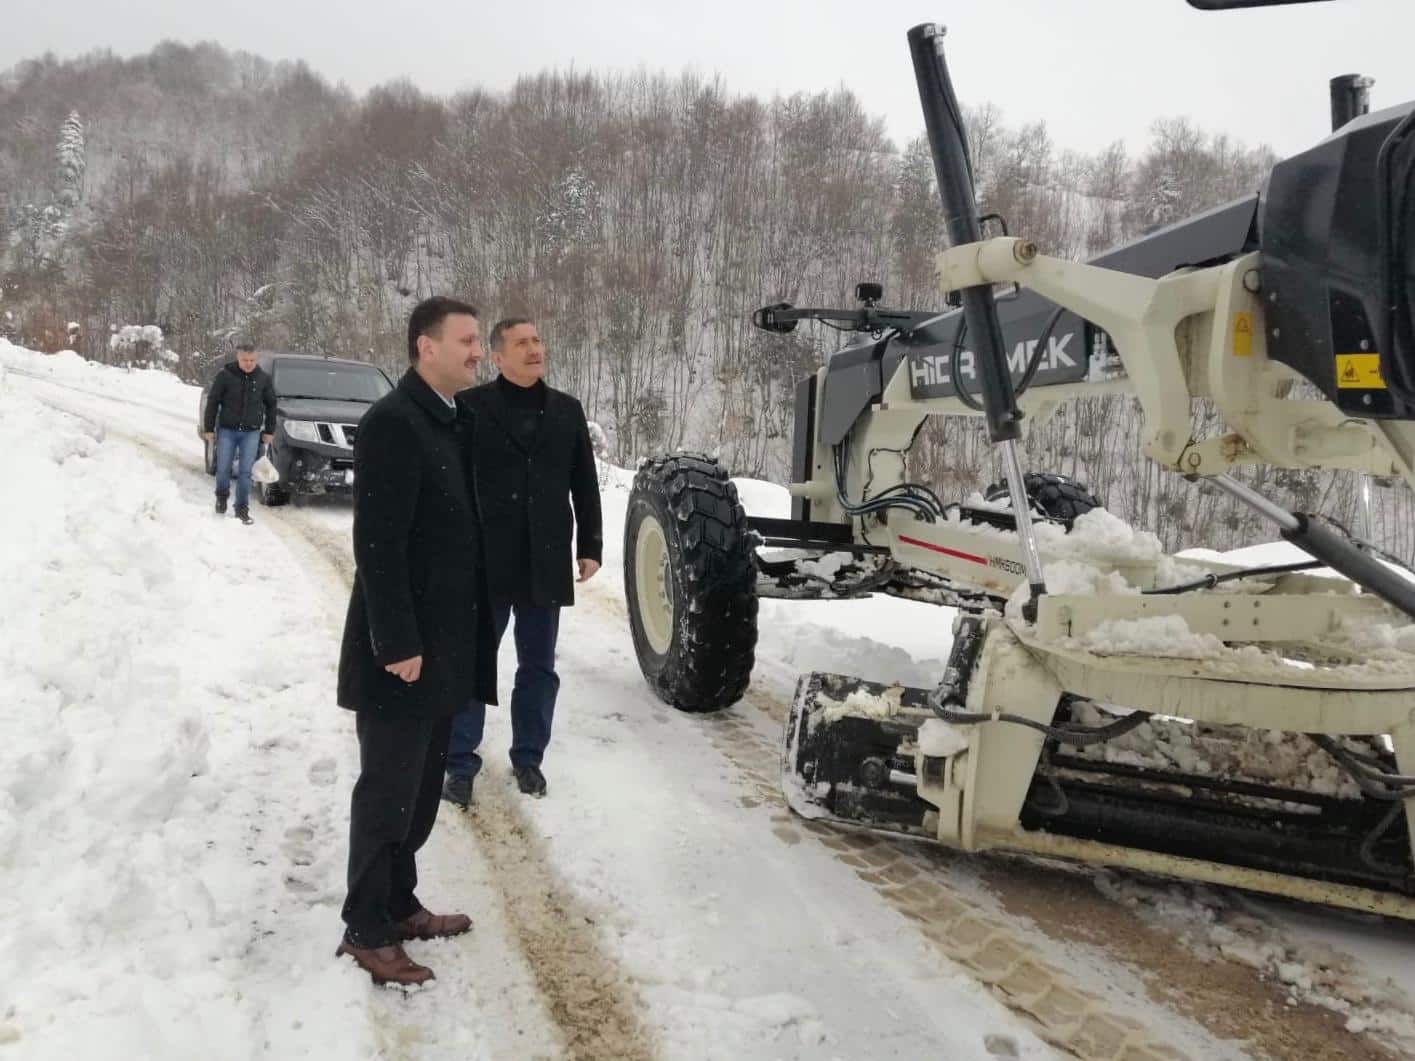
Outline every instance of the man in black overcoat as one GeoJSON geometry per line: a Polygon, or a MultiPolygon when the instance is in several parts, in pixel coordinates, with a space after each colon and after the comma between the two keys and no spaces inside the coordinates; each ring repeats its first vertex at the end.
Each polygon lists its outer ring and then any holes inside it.
{"type": "MultiPolygon", "coordinates": [[[[601,566],[603,543],[598,477],[585,414],[579,400],[544,383],[546,353],[534,322],[522,317],[500,320],[491,331],[490,345],[499,378],[464,393],[458,400],[475,413],[478,431],[474,468],[485,525],[489,590],[498,645],[514,613],[517,668],[510,708],[512,736],[509,757],[520,792],[543,797],[547,787],[541,767],[549,740],[560,680],[555,667],[560,611],[574,602],[574,582],[590,579],[601,566]]],[[[475,696],[454,721],[443,797],[462,807],[470,803],[472,780],[482,764],[477,751],[484,732],[485,700],[475,696]]]]}
{"type": "Polygon", "coordinates": [[[405,954],[403,941],[460,934],[472,926],[465,914],[433,915],[417,899],[415,854],[429,836],[436,817],[452,716],[474,698],[495,700],[495,642],[486,592],[483,532],[470,457],[476,445],[477,417],[454,396],[473,382],[482,353],[478,312],[467,304],[439,297],[419,303],[409,319],[409,367],[396,388],[366,411],[355,440],[353,543],[356,571],[338,668],[338,703],[356,712],[361,771],[352,798],[347,900],[342,910],[347,929],[337,953],[350,955],[379,982],[419,984],[434,974],[405,954]]]}

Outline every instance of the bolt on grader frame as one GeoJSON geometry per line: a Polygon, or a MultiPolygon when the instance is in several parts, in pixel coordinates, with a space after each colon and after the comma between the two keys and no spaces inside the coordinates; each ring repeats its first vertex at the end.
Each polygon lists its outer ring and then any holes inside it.
{"type": "MultiPolygon", "coordinates": [[[[1343,469],[1415,483],[1415,253],[1415,102],[1370,114],[1364,78],[1333,81],[1333,135],[1272,169],[1260,193],[1182,222],[1083,264],[1046,256],[1024,237],[982,238],[963,123],[945,62],[942,29],[922,24],[908,35],[951,246],[937,257],[941,291],[956,307],[930,314],[881,308],[878,285],[860,284],[856,309],[762,308],[755,324],[780,333],[813,319],[862,335],[797,388],[791,519],[748,518],[726,473],[713,459],[680,453],[644,461],[631,494],[623,549],[630,621],[642,673],[663,700],[687,711],[717,711],[742,697],[754,662],[758,597],[845,598],[881,593],[955,608],[951,654],[935,688],[918,689],[820,673],[801,678],[783,742],[783,783],[791,806],[805,816],[927,836],[964,851],[1004,850],[1122,867],[1415,919],[1415,581],[1397,562],[1319,515],[1288,511],[1240,481],[1241,468],[1343,469]],[[1142,454],[1170,472],[1208,482],[1261,514],[1312,560],[1255,567],[1164,556],[1155,538],[1120,524],[1077,482],[1024,470],[1018,444],[1024,417],[1043,418],[1072,397],[1133,394],[1143,413],[1142,454]],[[903,458],[926,416],[981,415],[1007,477],[980,503],[946,505],[928,485],[909,482],[903,458]],[[1222,415],[1222,434],[1196,438],[1193,407],[1205,399],[1222,415]]],[[[1195,7],[1258,6],[1259,0],[1204,0],[1195,7]]]]}

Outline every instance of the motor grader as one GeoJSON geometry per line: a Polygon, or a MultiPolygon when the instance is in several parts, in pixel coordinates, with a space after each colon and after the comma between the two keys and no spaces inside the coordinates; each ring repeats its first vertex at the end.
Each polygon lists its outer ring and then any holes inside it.
{"type": "MultiPolygon", "coordinates": [[[[1290,511],[1244,482],[1244,469],[1343,470],[1415,483],[1415,102],[1370,113],[1364,78],[1333,80],[1333,134],[1312,148],[1275,165],[1255,194],[1155,232],[1085,263],[1045,256],[1025,235],[982,237],[964,126],[945,61],[942,28],[921,24],[907,34],[950,244],[938,256],[939,312],[890,310],[878,285],[860,284],[853,308],[762,307],[753,323],[778,334],[818,320],[855,336],[796,390],[790,519],[748,517],[724,468],[708,457],[678,453],[642,462],[629,500],[624,545],[626,596],[639,665],[659,698],[686,711],[717,711],[739,700],[751,679],[759,597],[839,599],[882,593],[953,609],[950,657],[934,688],[911,688],[816,672],[801,677],[783,741],[783,782],[790,805],[803,816],[925,836],[966,851],[1002,850],[1114,866],[1409,918],[1415,917],[1415,575],[1321,514],[1290,511]],[[1142,455],[1170,473],[1207,484],[1256,511],[1309,560],[1252,566],[1164,555],[1155,537],[1122,524],[1077,482],[1023,468],[1021,432],[1072,398],[1131,394],[1143,414],[1142,455]],[[909,481],[906,453],[928,416],[982,416],[1006,479],[986,496],[947,504],[929,484],[909,481]],[[1195,428],[1200,403],[1222,418],[1218,433],[1195,428]]],[[[1189,0],[1197,8],[1264,6],[1273,0],[1189,0]]]]}

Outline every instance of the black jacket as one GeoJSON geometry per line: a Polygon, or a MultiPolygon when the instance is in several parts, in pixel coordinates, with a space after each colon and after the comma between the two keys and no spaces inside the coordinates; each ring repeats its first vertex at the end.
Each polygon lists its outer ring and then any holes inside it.
{"type": "Polygon", "coordinates": [[[470,456],[476,440],[476,418],[467,408],[452,408],[411,369],[392,392],[373,404],[362,418],[354,449],[354,553],[356,572],[344,632],[338,675],[338,704],[349,709],[436,718],[459,712],[472,700],[496,703],[494,630],[486,592],[482,542],[470,456]],[[386,664],[422,655],[421,678],[408,684],[384,670],[386,664]]]}
{"type": "Polygon", "coordinates": [[[204,431],[215,431],[218,425],[223,428],[245,431],[261,429],[265,434],[273,434],[276,426],[276,396],[271,377],[258,366],[250,373],[243,373],[235,361],[224,366],[215,376],[209,389],[204,410],[204,431]]]}
{"type": "Polygon", "coordinates": [[[463,392],[458,399],[476,413],[479,430],[474,467],[485,529],[489,589],[492,602],[499,605],[568,606],[574,603],[575,558],[603,560],[602,520],[597,472],[585,415],[577,398],[538,383],[544,404],[539,423],[528,440],[503,389],[515,386],[500,380],[463,392]],[[576,541],[572,550],[572,522],[576,541]]]}

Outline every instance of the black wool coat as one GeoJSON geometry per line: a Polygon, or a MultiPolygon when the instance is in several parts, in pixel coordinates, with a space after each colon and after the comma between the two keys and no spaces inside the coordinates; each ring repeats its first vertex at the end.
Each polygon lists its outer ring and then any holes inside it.
{"type": "Polygon", "coordinates": [[[575,559],[583,558],[602,562],[603,532],[598,477],[585,414],[578,399],[547,386],[539,427],[528,447],[517,435],[513,411],[500,388],[510,385],[495,381],[461,393],[458,400],[476,414],[479,431],[475,457],[475,470],[486,538],[489,595],[494,605],[568,606],[574,604],[575,559]]]}
{"type": "Polygon", "coordinates": [[[243,431],[261,430],[267,434],[273,434],[276,426],[276,397],[271,376],[258,366],[250,373],[241,372],[237,362],[233,361],[224,366],[215,376],[209,389],[203,416],[205,430],[214,432],[218,427],[243,431]]]}
{"type": "Polygon", "coordinates": [[[424,718],[441,718],[463,709],[471,700],[496,703],[496,653],[491,611],[486,594],[483,542],[471,456],[477,437],[476,415],[464,407],[452,408],[411,368],[393,391],[372,405],[362,418],[354,449],[354,553],[356,572],[344,631],[338,674],[338,703],[345,708],[424,718]],[[418,655],[423,657],[420,679],[408,684],[383,667],[418,655]]]}

